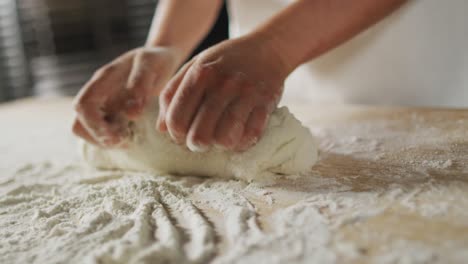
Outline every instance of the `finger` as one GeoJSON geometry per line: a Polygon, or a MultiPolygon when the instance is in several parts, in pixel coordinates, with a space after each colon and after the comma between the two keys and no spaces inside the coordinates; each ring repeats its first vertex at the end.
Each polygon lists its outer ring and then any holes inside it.
{"type": "Polygon", "coordinates": [[[94,140],[102,144],[106,141],[111,143],[116,140],[118,136],[117,131],[112,123],[112,117],[104,111],[105,101],[101,101],[103,99],[92,95],[88,98],[83,96],[83,101],[76,106],[77,118],[82,126],[94,140]]]}
{"type": "Polygon", "coordinates": [[[210,67],[193,65],[187,72],[174,95],[167,110],[166,117],[166,124],[170,135],[175,142],[180,143],[184,143],[188,130],[200,104],[205,91],[210,85],[211,81],[210,67]]]}
{"type": "Polygon", "coordinates": [[[236,96],[239,89],[238,87],[239,83],[234,80],[229,80],[215,92],[205,96],[190,127],[187,137],[186,144],[189,149],[195,152],[203,152],[209,149],[213,142],[215,129],[224,111],[236,96]]]}
{"type": "Polygon", "coordinates": [[[174,95],[183,79],[183,78],[190,67],[193,63],[193,61],[190,61],[181,68],[173,77],[167,84],[165,88],[162,91],[159,97],[159,111],[158,118],[156,124],[156,129],[162,132],[167,132],[166,120],[165,119],[168,107],[173,98],[174,95]]]}
{"type": "Polygon", "coordinates": [[[238,151],[244,151],[256,144],[261,136],[266,126],[268,118],[269,113],[265,107],[255,107],[250,114],[247,120],[243,134],[243,135],[237,148],[235,149],[238,151]]]}
{"type": "Polygon", "coordinates": [[[76,106],[77,118],[82,126],[88,133],[93,139],[101,144],[105,141],[113,142],[118,136],[117,131],[113,127],[111,122],[107,122],[106,119],[109,120],[109,116],[104,111],[103,107],[104,103],[98,98],[92,97],[81,102],[76,106]]]}
{"type": "Polygon", "coordinates": [[[101,145],[110,145],[118,143],[120,141],[119,126],[111,114],[107,114],[99,104],[92,104],[88,105],[89,104],[83,104],[77,111],[77,118],[82,126],[88,133],[93,139],[101,145]]]}
{"type": "Polygon", "coordinates": [[[121,119],[116,118],[121,110],[120,99],[114,95],[121,93],[131,68],[131,64],[123,64],[117,65],[112,63],[97,71],[90,81],[88,82],[77,97],[77,102],[74,107],[77,113],[77,117],[81,124],[95,140],[101,144],[111,144],[118,143],[122,135],[120,132],[122,125],[117,122],[121,119]]]}
{"type": "Polygon", "coordinates": [[[73,126],[72,125],[72,130],[74,133],[74,134],[95,145],[99,146],[99,143],[96,141],[94,139],[86,130],[81,124],[78,120],[75,120],[73,126]]]}
{"type": "Polygon", "coordinates": [[[79,105],[79,103],[85,101],[85,97],[91,98],[102,103],[106,101],[113,93],[111,92],[120,89],[120,85],[112,85],[116,83],[120,83],[122,80],[126,80],[129,73],[131,69],[131,63],[129,63],[132,58],[132,53],[133,52],[129,51],[116,59],[110,63],[96,70],[90,79],[83,87],[79,92],[75,98],[75,106],[79,105]]]}
{"type": "Polygon", "coordinates": [[[115,78],[115,73],[117,70],[116,66],[112,65],[108,65],[96,71],[91,78],[83,87],[76,96],[74,104],[75,106],[75,110],[80,110],[76,108],[85,103],[86,102],[90,102],[102,104],[107,100],[112,93],[108,90],[112,89],[113,85],[108,84],[112,83],[115,78]],[[109,87],[110,86],[110,89],[105,89],[109,87]]]}
{"type": "Polygon", "coordinates": [[[114,117],[108,115],[101,110],[96,110],[93,108],[89,108],[85,113],[87,119],[83,118],[83,115],[77,115],[77,119],[79,120],[81,124],[91,137],[101,145],[107,146],[114,145],[120,142],[122,136],[119,132],[122,128],[114,121],[114,117]],[[92,118],[92,122],[88,121],[92,118]]]}
{"type": "Polygon", "coordinates": [[[242,99],[237,99],[228,106],[224,112],[216,128],[215,137],[215,143],[221,146],[230,150],[234,150],[238,146],[243,135],[246,124],[250,114],[252,110],[252,103],[249,99],[240,100],[242,99]]]}
{"type": "Polygon", "coordinates": [[[135,119],[139,117],[143,111],[149,96],[149,95],[154,87],[154,83],[156,78],[156,74],[152,70],[148,68],[147,64],[141,57],[137,57],[130,72],[126,87],[127,94],[124,103],[125,113],[129,119],[135,119]]]}

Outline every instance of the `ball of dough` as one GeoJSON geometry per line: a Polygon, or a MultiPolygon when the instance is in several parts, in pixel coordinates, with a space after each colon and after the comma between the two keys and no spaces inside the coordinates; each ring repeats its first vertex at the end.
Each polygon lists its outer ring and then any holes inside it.
{"type": "Polygon", "coordinates": [[[274,174],[298,174],[308,171],[316,161],[318,156],[317,145],[309,130],[305,127],[284,107],[276,109],[272,114],[264,134],[256,145],[244,152],[240,153],[213,148],[206,152],[200,153],[192,152],[185,146],[172,143],[169,136],[154,130],[158,112],[158,104],[154,103],[132,127],[132,136],[127,143],[127,148],[102,148],[83,142],[81,146],[81,153],[86,162],[97,168],[106,169],[116,169],[168,174],[206,176],[228,178],[236,178],[249,180],[274,174]]]}

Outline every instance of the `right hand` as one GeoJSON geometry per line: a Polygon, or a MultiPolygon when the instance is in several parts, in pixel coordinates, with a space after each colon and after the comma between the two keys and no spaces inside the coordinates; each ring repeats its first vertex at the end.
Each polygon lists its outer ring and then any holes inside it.
{"type": "Polygon", "coordinates": [[[128,135],[128,121],[138,118],[152,97],[157,96],[165,84],[176,71],[182,60],[181,56],[173,49],[164,47],[150,48],[145,47],[132,50],[122,55],[110,63],[97,70],[92,77],[85,85],[76,97],[74,104],[77,116],[73,125],[73,132],[89,142],[104,147],[118,146],[128,135]]]}

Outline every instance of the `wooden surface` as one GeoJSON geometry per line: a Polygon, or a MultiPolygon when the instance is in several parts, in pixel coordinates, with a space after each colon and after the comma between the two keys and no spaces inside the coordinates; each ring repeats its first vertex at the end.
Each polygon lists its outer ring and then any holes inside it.
{"type": "MultiPolygon", "coordinates": [[[[255,206],[260,226],[266,233],[271,227],[270,216],[282,209],[305,200],[315,204],[328,222],[332,235],[330,244],[338,253],[338,260],[357,263],[376,262],[376,257],[392,253],[405,254],[404,246],[410,250],[421,247],[435,257],[424,263],[455,263],[465,256],[462,249],[468,247],[468,110],[351,106],[322,106],[290,105],[291,111],[310,129],[320,142],[320,160],[308,175],[279,177],[261,185],[269,199],[263,199],[247,188],[242,190],[242,194],[255,206]],[[351,244],[357,253],[352,258],[336,248],[344,242],[351,244]],[[371,212],[365,218],[361,215],[366,211],[371,212]],[[358,218],[353,214],[357,212],[362,212],[358,218]]],[[[1,161],[0,168],[3,173],[27,160],[31,162],[49,157],[70,162],[78,162],[74,146],[76,142],[69,129],[73,117],[69,99],[51,100],[26,100],[0,106],[0,121],[5,132],[0,139],[1,161]],[[57,130],[64,131],[60,137],[53,138],[47,137],[57,130]],[[42,147],[43,157],[33,157],[27,153],[36,153],[42,147]],[[18,141],[16,149],[11,148],[10,141],[18,141]]],[[[221,229],[216,219],[220,212],[200,203],[199,208],[221,229]]],[[[192,198],[195,202],[205,199],[194,194],[192,198]]]]}
{"type": "Polygon", "coordinates": [[[291,106],[292,110],[300,120],[304,122],[317,136],[321,137],[321,148],[324,152],[321,162],[313,168],[321,174],[339,178],[339,176],[353,176],[352,186],[356,190],[363,190],[367,188],[384,187],[389,184],[412,181],[417,182],[421,175],[439,180],[467,180],[468,170],[468,110],[417,108],[402,108],[353,106],[331,107],[323,109],[316,109],[305,106],[291,106]]]}

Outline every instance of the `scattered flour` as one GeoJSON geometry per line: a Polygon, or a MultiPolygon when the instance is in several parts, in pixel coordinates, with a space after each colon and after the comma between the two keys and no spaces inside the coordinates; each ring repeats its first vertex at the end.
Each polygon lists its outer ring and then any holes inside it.
{"type": "MultiPolygon", "coordinates": [[[[155,176],[150,174],[114,171],[100,172],[85,171],[82,167],[62,168],[58,164],[31,164],[17,170],[18,182],[5,185],[0,188],[0,235],[4,238],[0,243],[0,263],[208,263],[339,263],[344,259],[357,260],[374,251],[382,252],[371,257],[375,263],[397,263],[404,261],[411,263],[439,263],[433,260],[450,259],[454,264],[466,257],[459,248],[468,238],[463,235],[453,239],[453,244],[428,244],[418,240],[411,242],[403,238],[418,236],[418,233],[400,234],[402,241],[398,242],[390,239],[398,229],[388,231],[387,227],[375,233],[375,220],[390,212],[417,212],[429,218],[445,217],[449,211],[459,216],[460,223],[467,220],[468,196],[463,193],[467,184],[441,188],[429,182],[412,191],[400,185],[391,186],[387,191],[352,192],[343,190],[341,184],[319,176],[309,179],[307,186],[318,186],[290,205],[280,206],[267,218],[260,219],[262,210],[275,206],[272,200],[281,199],[280,193],[285,191],[260,183],[248,183],[236,181],[210,180],[193,177],[155,176]],[[451,198],[444,195],[447,191],[452,191],[456,197],[463,197],[463,204],[448,204],[451,198]],[[388,249],[373,248],[373,241],[389,240],[388,249]],[[36,183],[19,183],[32,175],[37,175],[36,183]],[[60,177],[51,177],[58,171],[63,171],[60,177]],[[87,177],[75,177],[76,173],[87,177]]],[[[300,181],[305,178],[296,178],[289,181],[300,181]]]]}
{"type": "Polygon", "coordinates": [[[453,165],[452,160],[449,159],[445,161],[436,161],[424,160],[422,163],[423,166],[426,166],[435,169],[445,169],[449,168],[453,165]]]}
{"type": "MultiPolygon", "coordinates": [[[[466,130],[461,129],[442,142],[446,133],[440,129],[425,130],[424,119],[411,116],[412,132],[420,127],[422,132],[408,134],[396,129],[398,122],[360,122],[329,125],[308,124],[320,138],[322,155],[314,170],[305,176],[290,175],[249,183],[241,181],[209,178],[164,176],[157,174],[116,171],[97,171],[83,166],[73,150],[76,142],[69,133],[69,125],[60,118],[22,119],[5,117],[0,110],[3,133],[0,145],[0,263],[295,263],[465,263],[468,258],[468,181],[464,169],[466,165],[466,130]],[[430,166],[437,170],[419,170],[430,166]],[[457,169],[458,174],[449,174],[457,169]]],[[[50,109],[54,115],[63,114],[55,108],[50,109]]],[[[30,111],[24,111],[24,116],[30,116],[30,111]]]]}

